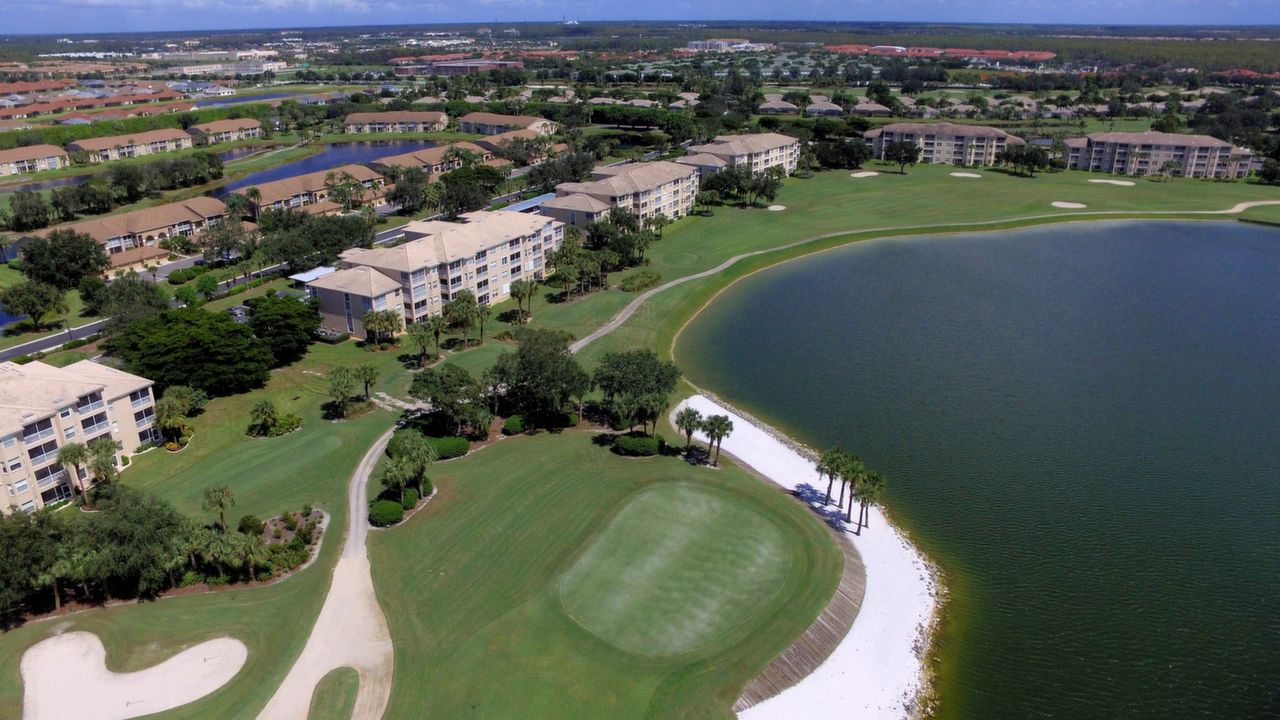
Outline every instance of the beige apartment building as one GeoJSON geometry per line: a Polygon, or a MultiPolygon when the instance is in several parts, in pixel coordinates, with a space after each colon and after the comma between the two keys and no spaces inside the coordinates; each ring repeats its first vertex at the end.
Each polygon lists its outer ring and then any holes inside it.
{"type": "Polygon", "coordinates": [[[67,229],[93,237],[106,251],[114,269],[139,266],[167,256],[168,251],[160,247],[161,242],[172,237],[192,237],[224,219],[229,211],[222,201],[206,196],[196,196],[188,200],[56,226],[42,230],[35,234],[44,235],[56,230],[67,229]]]}
{"type": "Polygon", "coordinates": [[[884,160],[885,147],[895,142],[910,142],[921,148],[921,162],[935,164],[946,164],[966,166],[982,166],[995,164],[997,156],[1008,147],[1015,145],[1025,145],[1025,141],[1002,130],[987,126],[943,123],[892,123],[867,132],[863,136],[872,149],[873,157],[884,160]]]}
{"type": "Polygon", "coordinates": [[[36,361],[20,365],[12,362],[0,363],[0,475],[4,488],[4,502],[0,504],[0,513],[31,512],[54,503],[69,499],[80,489],[90,487],[95,480],[86,467],[77,470],[57,464],[58,449],[70,443],[87,443],[105,437],[118,443],[116,458],[133,453],[141,444],[158,440],[151,381],[86,359],[61,369],[36,361]]]}
{"type": "Polygon", "coordinates": [[[462,166],[464,162],[449,150],[453,148],[464,153],[470,153],[483,163],[496,165],[509,163],[496,158],[491,150],[478,144],[463,141],[381,158],[374,161],[375,165],[403,167],[416,167],[428,173],[434,182],[434,177],[462,166]]]}
{"type": "Polygon", "coordinates": [[[460,130],[465,133],[474,133],[484,135],[496,135],[513,130],[530,129],[544,135],[554,134],[557,128],[556,123],[541,117],[517,115],[506,115],[483,112],[471,112],[459,118],[460,130]]]}
{"type": "Polygon", "coordinates": [[[364,165],[349,164],[333,168],[235,190],[235,193],[254,199],[249,191],[256,187],[257,193],[255,204],[259,213],[269,209],[279,210],[292,209],[315,215],[335,214],[343,211],[343,205],[330,200],[331,190],[328,180],[332,173],[335,182],[344,175],[348,175],[361,185],[361,190],[353,200],[356,207],[371,204],[376,207],[385,204],[386,178],[364,165]]]}
{"type": "Polygon", "coordinates": [[[4,150],[0,150],[0,177],[60,168],[70,166],[70,161],[68,152],[56,146],[45,144],[40,144],[4,150]]]}
{"type": "Polygon", "coordinates": [[[527,213],[478,211],[461,215],[460,222],[414,221],[405,226],[405,243],[389,248],[352,248],[340,254],[340,270],[307,283],[308,292],[319,301],[323,327],[359,335],[364,333],[360,320],[369,309],[390,309],[396,304],[406,323],[418,322],[432,315],[438,315],[454,294],[463,289],[470,290],[481,304],[495,304],[510,297],[510,284],[517,280],[540,280],[548,274],[548,258],[563,242],[564,224],[550,218],[527,213]]]}
{"type": "Polygon", "coordinates": [[[261,123],[257,120],[249,118],[227,119],[208,122],[191,126],[188,131],[192,136],[196,144],[207,145],[257,138],[262,136],[262,130],[261,123]]]}
{"type": "Polygon", "coordinates": [[[1206,178],[1243,178],[1248,176],[1255,158],[1250,151],[1233,146],[1229,143],[1207,135],[1189,135],[1149,131],[1145,132],[1103,132],[1066,140],[1068,169],[1086,170],[1136,176],[1165,173],[1183,177],[1206,178]]]}
{"type": "Polygon", "coordinates": [[[344,122],[344,132],[357,134],[370,133],[438,132],[446,128],[449,118],[444,112],[430,111],[389,111],[387,112],[369,112],[353,113],[347,116],[344,122]]]}
{"type": "Polygon", "coordinates": [[[193,138],[183,130],[170,128],[150,131],[127,135],[101,137],[79,140],[66,145],[69,151],[86,153],[89,162],[94,163],[125,158],[138,157],[193,147],[193,138]]]}
{"type": "Polygon", "coordinates": [[[728,135],[717,136],[711,143],[688,147],[689,156],[708,155],[719,158],[728,165],[749,167],[753,173],[761,172],[772,167],[780,167],[788,174],[794,172],[797,166],[800,152],[799,139],[778,133],[762,133],[758,134],[728,135]]]}
{"type": "Polygon", "coordinates": [[[596,167],[590,181],[563,183],[556,187],[556,198],[541,205],[542,214],[569,222],[564,216],[574,207],[583,207],[591,204],[579,198],[565,200],[576,196],[586,196],[606,205],[609,209],[622,208],[634,212],[642,221],[661,214],[670,219],[682,217],[692,211],[699,185],[699,172],[697,168],[667,161],[596,167]]]}

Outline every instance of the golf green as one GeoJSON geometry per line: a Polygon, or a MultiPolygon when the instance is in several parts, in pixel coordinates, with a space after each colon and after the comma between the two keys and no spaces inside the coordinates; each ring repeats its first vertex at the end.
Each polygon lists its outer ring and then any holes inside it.
{"type": "Polygon", "coordinates": [[[570,618],[601,639],[625,651],[650,657],[679,656],[719,639],[762,606],[783,586],[789,563],[789,547],[780,529],[759,513],[723,492],[685,483],[662,483],[641,491],[629,501],[558,583],[561,603],[570,618]]]}

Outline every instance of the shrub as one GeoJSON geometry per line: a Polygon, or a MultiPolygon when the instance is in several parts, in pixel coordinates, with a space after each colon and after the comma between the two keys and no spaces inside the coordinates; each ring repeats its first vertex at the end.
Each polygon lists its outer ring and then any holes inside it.
{"type": "Polygon", "coordinates": [[[400,503],[390,500],[378,500],[372,506],[369,513],[369,522],[377,527],[385,527],[397,524],[403,520],[404,514],[404,508],[400,503]]]}
{"type": "Polygon", "coordinates": [[[190,440],[190,436],[184,435],[179,438],[178,445],[184,448],[189,444],[190,440]]]}
{"type": "Polygon", "coordinates": [[[304,516],[309,517],[313,514],[314,508],[310,503],[303,505],[302,512],[304,516]]]}
{"type": "Polygon", "coordinates": [[[523,418],[519,415],[512,415],[505,420],[502,430],[503,435],[513,435],[523,433],[525,429],[523,418]]]}
{"type": "Polygon", "coordinates": [[[435,451],[438,460],[445,460],[465,456],[469,451],[470,443],[465,438],[457,437],[446,437],[434,438],[426,438],[435,451]]]}
{"type": "Polygon", "coordinates": [[[272,534],[273,538],[277,540],[281,539],[283,536],[282,529],[277,527],[274,530],[272,534]]]}
{"type": "Polygon", "coordinates": [[[282,518],[285,528],[292,532],[296,532],[298,528],[297,520],[292,512],[287,511],[282,514],[282,518]]]}
{"type": "Polygon", "coordinates": [[[649,270],[641,270],[624,277],[621,281],[620,285],[621,289],[627,292],[637,292],[649,289],[658,285],[661,280],[661,276],[656,272],[649,270]]]}
{"type": "Polygon", "coordinates": [[[179,581],[179,587],[188,587],[199,583],[203,581],[202,575],[198,572],[194,570],[189,569],[184,572],[179,581]]]}
{"type": "Polygon", "coordinates": [[[414,488],[409,488],[405,490],[403,502],[402,503],[403,508],[407,511],[413,509],[419,502],[418,490],[414,488]]]}
{"type": "Polygon", "coordinates": [[[633,433],[616,437],[613,444],[614,451],[623,456],[644,457],[657,455],[661,451],[662,442],[660,436],[651,436],[640,433],[633,433]]]}
{"type": "Polygon", "coordinates": [[[313,521],[307,523],[298,531],[297,538],[307,545],[311,545],[315,540],[315,536],[317,528],[317,523],[313,521]]]}
{"type": "Polygon", "coordinates": [[[434,487],[432,483],[429,478],[423,478],[422,483],[422,490],[424,494],[423,497],[429,497],[434,491],[434,487]]]}
{"type": "Polygon", "coordinates": [[[241,533],[249,535],[261,535],[266,524],[254,515],[247,514],[240,518],[237,529],[241,533]]]}
{"type": "Polygon", "coordinates": [[[19,259],[12,259],[7,262],[8,267],[15,270],[22,270],[22,261],[19,259]]]}
{"type": "Polygon", "coordinates": [[[166,450],[173,452],[179,449],[178,443],[171,441],[165,443],[166,450]]]}
{"type": "Polygon", "coordinates": [[[121,467],[128,467],[131,461],[129,455],[121,455],[120,459],[121,467]]]}
{"type": "Polygon", "coordinates": [[[153,441],[146,441],[141,444],[134,449],[134,454],[138,454],[157,446],[153,441]]]}

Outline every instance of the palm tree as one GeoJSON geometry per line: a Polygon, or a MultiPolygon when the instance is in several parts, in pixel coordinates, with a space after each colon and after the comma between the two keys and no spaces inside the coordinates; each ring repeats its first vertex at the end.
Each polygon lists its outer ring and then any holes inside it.
{"type": "Polygon", "coordinates": [[[81,466],[89,460],[90,454],[88,447],[81,443],[68,443],[59,449],[57,460],[58,464],[71,467],[73,478],[73,484],[83,496],[87,489],[80,475],[81,466]]]}
{"type": "Polygon", "coordinates": [[[219,519],[219,524],[224,534],[228,531],[225,516],[225,511],[236,504],[235,495],[233,489],[227,485],[205,487],[202,494],[203,498],[202,507],[207,511],[217,511],[219,519]]]}
{"type": "Polygon", "coordinates": [[[251,409],[251,427],[257,434],[268,435],[278,422],[278,411],[273,401],[268,397],[256,403],[251,409]]]}
{"type": "Polygon", "coordinates": [[[517,302],[518,310],[518,317],[521,323],[525,321],[524,302],[531,301],[536,293],[536,285],[533,281],[521,279],[511,283],[509,292],[512,298],[517,302]]]}
{"type": "Polygon", "coordinates": [[[657,238],[661,239],[663,229],[673,221],[662,213],[658,213],[647,220],[646,225],[655,232],[657,238]]]}
{"type": "Polygon", "coordinates": [[[883,494],[886,482],[885,478],[880,472],[868,472],[863,475],[862,481],[854,488],[854,499],[857,499],[861,506],[859,520],[859,534],[862,527],[869,527],[869,508],[876,506],[883,494]]]}
{"type": "Polygon", "coordinates": [[[686,451],[692,447],[692,434],[702,427],[703,417],[699,411],[691,407],[685,407],[676,414],[675,419],[675,426],[686,435],[686,451]]]}
{"type": "Polygon", "coordinates": [[[714,449],[715,453],[713,461],[713,467],[718,467],[718,459],[723,439],[731,434],[733,430],[733,423],[726,415],[711,415],[703,422],[702,429],[707,436],[710,444],[714,449]]]}
{"type": "Polygon", "coordinates": [[[96,482],[109,484],[117,478],[118,474],[115,455],[121,448],[120,443],[107,436],[91,440],[87,445],[90,455],[88,462],[88,466],[96,482]]]}
{"type": "Polygon", "coordinates": [[[255,579],[257,566],[268,564],[272,556],[265,546],[260,536],[237,533],[231,539],[232,548],[242,567],[247,568],[249,581],[255,579]]]}
{"type": "Polygon", "coordinates": [[[448,330],[448,322],[441,314],[429,316],[424,323],[423,323],[434,338],[436,354],[438,358],[440,355],[440,344],[442,335],[448,330]]]}
{"type": "Polygon", "coordinates": [[[329,395],[333,402],[333,406],[336,410],[339,417],[345,417],[347,405],[350,400],[354,388],[355,378],[352,369],[346,366],[337,366],[330,371],[329,378],[330,382],[329,395]]]}
{"type": "Polygon", "coordinates": [[[365,398],[369,400],[371,386],[376,383],[379,377],[379,370],[374,366],[370,364],[367,364],[356,367],[354,370],[355,378],[363,384],[365,398]]]}
{"type": "Polygon", "coordinates": [[[846,454],[841,448],[832,448],[822,453],[816,465],[816,469],[819,474],[819,479],[824,476],[828,477],[829,481],[823,505],[829,504],[833,485],[838,473],[839,468],[844,461],[846,454]]]}
{"type": "Polygon", "coordinates": [[[245,190],[243,194],[252,204],[252,212],[255,222],[260,218],[260,205],[262,197],[260,189],[256,187],[250,187],[245,190]]]}
{"type": "Polygon", "coordinates": [[[223,574],[224,567],[235,562],[236,554],[232,538],[225,533],[206,528],[201,530],[198,536],[199,553],[205,561],[212,563],[217,570],[219,575],[223,574]]]}
{"type": "Polygon", "coordinates": [[[846,522],[852,522],[853,492],[862,481],[867,472],[865,466],[860,459],[853,455],[848,455],[839,470],[842,485],[841,494],[841,501],[843,501],[844,487],[848,485],[850,502],[846,516],[846,522]]]}
{"type": "Polygon", "coordinates": [[[399,455],[390,459],[385,466],[381,480],[383,486],[386,490],[396,492],[401,503],[403,503],[405,490],[411,484],[415,484],[419,475],[419,467],[412,457],[399,455]]]}
{"type": "Polygon", "coordinates": [[[479,328],[479,340],[481,345],[483,345],[484,339],[484,330],[486,321],[491,317],[491,307],[487,304],[478,304],[476,311],[476,316],[479,328]]]}
{"type": "Polygon", "coordinates": [[[427,355],[433,333],[427,323],[410,323],[407,328],[407,333],[411,341],[418,346],[420,350],[419,361],[419,367],[425,367],[427,363],[427,355]]]}
{"type": "Polygon", "coordinates": [[[471,291],[463,289],[453,294],[452,298],[443,308],[443,314],[450,325],[461,328],[464,336],[463,348],[469,346],[469,331],[476,324],[478,304],[474,295],[471,291]]]}

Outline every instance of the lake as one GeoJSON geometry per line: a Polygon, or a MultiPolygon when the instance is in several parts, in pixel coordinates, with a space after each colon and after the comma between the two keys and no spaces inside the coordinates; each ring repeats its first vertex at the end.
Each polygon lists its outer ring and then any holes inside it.
{"type": "Polygon", "coordinates": [[[922,548],[943,566],[954,600],[937,647],[943,718],[1275,718],[1280,704],[1280,239],[1279,230],[1231,222],[1111,222],[1059,225],[1009,232],[863,242],[765,270],[729,288],[685,330],[676,352],[688,378],[817,447],[842,445],[888,475],[887,505],[922,548]]]}
{"type": "Polygon", "coordinates": [[[351,142],[327,145],[320,153],[276,167],[253,173],[217,189],[212,194],[220,198],[234,190],[309,173],[328,169],[347,164],[366,164],[382,157],[434,147],[438,143],[422,140],[395,140],[391,141],[351,142]]]}

